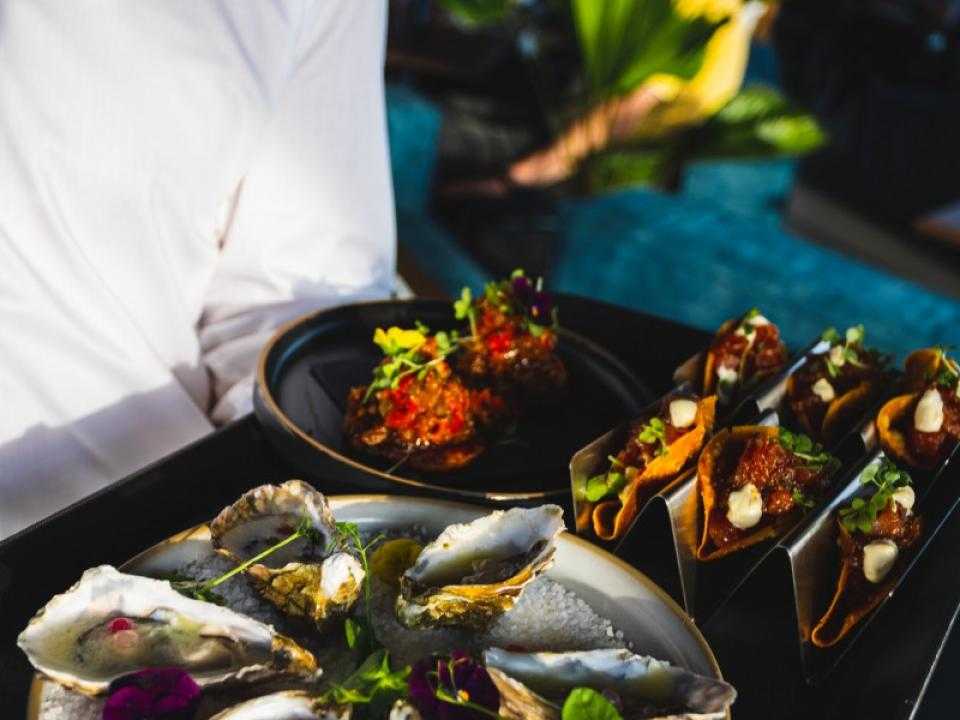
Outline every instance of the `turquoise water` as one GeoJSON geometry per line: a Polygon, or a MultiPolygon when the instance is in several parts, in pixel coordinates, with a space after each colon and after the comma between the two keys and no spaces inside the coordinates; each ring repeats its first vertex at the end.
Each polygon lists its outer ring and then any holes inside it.
{"type": "MultiPolygon", "coordinates": [[[[937,343],[960,344],[960,303],[806,241],[782,228],[781,207],[793,180],[793,164],[788,161],[766,161],[697,163],[688,169],[681,192],[675,196],[647,190],[623,191],[594,198],[566,200],[561,205],[559,254],[547,282],[552,289],[593,297],[709,329],[755,305],[781,326],[788,343],[802,346],[827,327],[865,323],[872,345],[902,356],[914,348],[937,343]]],[[[388,113],[400,242],[410,249],[420,265],[451,294],[466,284],[478,287],[488,276],[426,211],[441,115],[435,106],[404,87],[388,89],[388,113]]]]}

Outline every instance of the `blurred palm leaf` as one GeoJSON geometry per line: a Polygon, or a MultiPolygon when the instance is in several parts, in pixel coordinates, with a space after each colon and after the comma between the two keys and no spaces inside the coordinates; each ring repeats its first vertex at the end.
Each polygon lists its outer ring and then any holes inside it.
{"type": "Polygon", "coordinates": [[[664,73],[687,79],[694,75],[702,62],[705,43],[715,26],[701,20],[684,20],[675,13],[670,0],[570,0],[587,79],[594,98],[627,93],[655,73],[664,73]]]}

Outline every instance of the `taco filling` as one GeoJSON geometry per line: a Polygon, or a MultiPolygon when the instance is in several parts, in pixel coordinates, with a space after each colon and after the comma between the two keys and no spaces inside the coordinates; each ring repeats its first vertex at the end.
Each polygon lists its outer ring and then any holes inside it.
{"type": "Polygon", "coordinates": [[[960,441],[960,369],[955,361],[947,356],[942,349],[916,351],[907,361],[908,384],[914,389],[913,393],[896,397],[884,405],[877,418],[877,427],[883,447],[889,454],[907,464],[917,468],[932,469],[944,462],[960,441]]]}
{"type": "Polygon", "coordinates": [[[770,375],[783,368],[787,361],[787,350],[776,327],[754,307],[737,321],[729,321],[721,327],[708,351],[704,372],[703,392],[708,393],[716,391],[722,403],[730,402],[741,388],[770,375]]]}
{"type": "Polygon", "coordinates": [[[885,356],[864,346],[865,331],[862,325],[848,328],[843,337],[833,328],[828,329],[821,338],[830,344],[826,352],[808,355],[806,363],[789,378],[787,385],[787,402],[797,423],[811,436],[823,442],[831,442],[842,436],[879,396],[882,391],[884,373],[887,361],[885,356]]]}
{"type": "Polygon", "coordinates": [[[674,480],[691,464],[713,426],[716,400],[714,396],[703,398],[674,396],[664,400],[656,414],[631,425],[626,445],[618,454],[609,457],[609,468],[605,473],[589,478],[580,490],[578,499],[588,510],[578,524],[583,528],[590,527],[599,538],[609,540],[621,537],[637,514],[642,502],[674,480]]]}
{"type": "Polygon", "coordinates": [[[835,593],[828,610],[812,631],[811,640],[817,646],[826,647],[834,644],[844,637],[857,622],[878,605],[890,589],[911,549],[922,535],[922,519],[914,513],[915,496],[909,475],[885,458],[882,463],[872,466],[864,471],[861,482],[874,490],[869,497],[858,497],[837,513],[837,541],[840,551],[841,567],[835,593]]]}
{"type": "Polygon", "coordinates": [[[794,521],[800,513],[814,505],[839,462],[808,437],[775,427],[746,426],[720,432],[705,448],[698,465],[703,524],[698,556],[702,560],[714,559],[777,535],[794,521]]]}

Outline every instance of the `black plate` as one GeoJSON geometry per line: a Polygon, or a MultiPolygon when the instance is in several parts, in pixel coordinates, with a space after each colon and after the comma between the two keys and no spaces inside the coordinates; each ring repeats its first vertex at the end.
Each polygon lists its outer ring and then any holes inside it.
{"type": "Polygon", "coordinates": [[[427,473],[407,468],[350,448],[342,433],[344,405],[349,388],[370,382],[372,369],[382,356],[371,340],[375,327],[412,327],[417,319],[435,330],[456,328],[450,303],[445,301],[419,300],[370,303],[346,306],[307,316],[282,328],[261,353],[255,396],[256,413],[273,441],[303,472],[320,477],[332,470],[367,489],[399,484],[410,490],[427,489],[447,495],[510,502],[538,499],[569,492],[567,465],[572,454],[592,438],[621,421],[637,414],[653,395],[621,361],[590,340],[565,328],[560,333],[559,351],[570,372],[570,393],[564,405],[523,419],[511,436],[492,446],[472,464],[455,472],[427,473]]]}

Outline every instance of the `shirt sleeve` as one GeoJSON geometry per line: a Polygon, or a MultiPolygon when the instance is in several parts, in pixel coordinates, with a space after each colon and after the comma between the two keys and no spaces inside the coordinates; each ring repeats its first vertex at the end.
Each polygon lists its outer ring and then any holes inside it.
{"type": "Polygon", "coordinates": [[[252,399],[253,371],[259,351],[278,325],[302,313],[349,302],[386,297],[393,291],[395,279],[395,231],[385,115],[383,77],[386,22],[386,0],[322,0],[307,11],[292,53],[288,78],[278,90],[272,110],[232,204],[231,217],[222,241],[221,257],[207,292],[199,329],[203,361],[211,377],[214,423],[224,423],[250,410],[252,399]]]}

